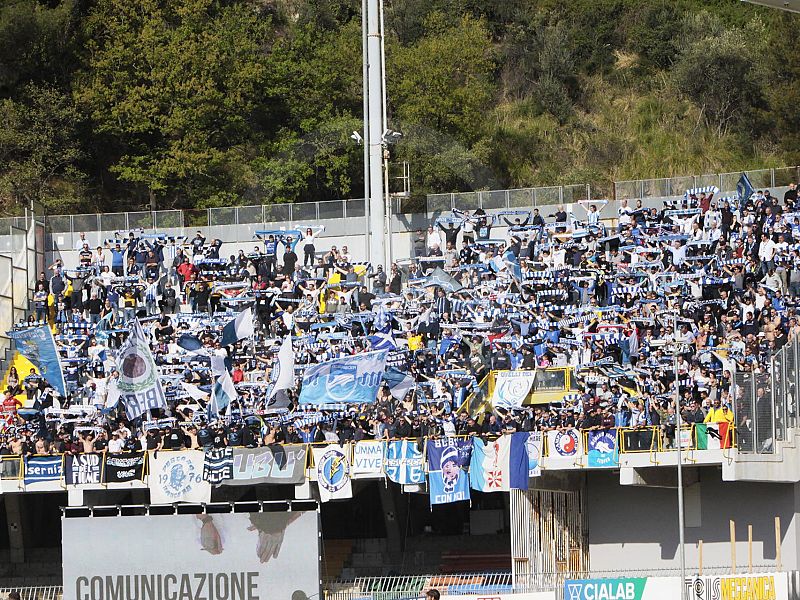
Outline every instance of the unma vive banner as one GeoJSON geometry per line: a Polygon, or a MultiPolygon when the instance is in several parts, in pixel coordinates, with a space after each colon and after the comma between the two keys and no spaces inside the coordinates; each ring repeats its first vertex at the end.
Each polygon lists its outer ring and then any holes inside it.
{"type": "Polygon", "coordinates": [[[130,334],[118,357],[120,376],[117,384],[128,420],[137,418],[152,409],[168,408],[158,375],[159,373],[152,355],[149,344],[138,320],[132,319],[130,334]]]}
{"type": "Polygon", "coordinates": [[[321,448],[312,448],[321,503],[333,500],[346,499],[352,498],[352,487],[349,462],[346,449],[339,445],[328,445],[321,448]]]}
{"type": "Polygon", "coordinates": [[[353,447],[353,452],[351,472],[354,479],[360,478],[379,477],[383,475],[384,442],[375,440],[365,440],[354,443],[353,447]]]}
{"type": "Polygon", "coordinates": [[[428,464],[430,504],[443,504],[461,501],[468,501],[471,497],[467,469],[470,463],[472,448],[472,439],[441,438],[427,441],[426,450],[428,464]]]}
{"type": "Polygon", "coordinates": [[[588,467],[593,468],[617,467],[619,464],[619,457],[617,439],[617,430],[612,428],[607,430],[597,430],[588,432],[588,467]]]}
{"type": "Polygon", "coordinates": [[[473,445],[470,466],[470,484],[473,489],[484,492],[510,491],[510,489],[528,490],[528,469],[529,465],[526,443],[527,434],[521,434],[503,435],[494,440],[485,441],[478,437],[473,438],[473,445]]]}
{"type": "Polygon", "coordinates": [[[233,448],[233,478],[223,481],[223,485],[288,484],[296,485],[305,482],[306,478],[305,472],[307,461],[307,446],[300,444],[290,444],[284,445],[274,444],[259,448],[233,448]]]}
{"type": "Polygon", "coordinates": [[[332,403],[349,403],[353,404],[374,403],[384,374],[387,351],[378,351],[365,353],[312,365],[305,370],[299,402],[303,404],[322,405],[332,403]]]}
{"type": "Polygon", "coordinates": [[[508,410],[521,408],[533,385],[535,378],[535,371],[501,371],[496,375],[494,392],[492,398],[492,403],[495,408],[502,408],[508,410]]]}
{"type": "Polygon", "coordinates": [[[66,485],[76,485],[99,484],[102,482],[102,465],[103,467],[102,455],[98,453],[85,453],[87,454],[69,455],[65,455],[65,459],[64,480],[66,485]]]}
{"type": "Polygon", "coordinates": [[[425,476],[422,451],[418,446],[416,441],[409,440],[387,441],[384,463],[385,472],[390,481],[403,485],[419,485],[425,483],[425,476]]]}
{"type": "Polygon", "coordinates": [[[171,504],[177,502],[185,502],[206,503],[210,502],[211,492],[211,487],[209,483],[203,480],[203,474],[205,457],[203,451],[193,450],[178,452],[152,452],[149,458],[149,466],[148,485],[150,489],[151,504],[171,504]]]}

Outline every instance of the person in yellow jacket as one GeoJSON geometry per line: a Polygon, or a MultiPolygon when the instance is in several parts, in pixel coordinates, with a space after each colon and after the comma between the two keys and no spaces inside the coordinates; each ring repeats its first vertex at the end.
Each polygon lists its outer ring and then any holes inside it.
{"type": "Polygon", "coordinates": [[[729,409],[727,405],[722,405],[720,399],[715,399],[712,405],[704,419],[704,423],[721,423],[726,422],[730,425],[733,425],[734,421],[733,412],[729,409]]]}

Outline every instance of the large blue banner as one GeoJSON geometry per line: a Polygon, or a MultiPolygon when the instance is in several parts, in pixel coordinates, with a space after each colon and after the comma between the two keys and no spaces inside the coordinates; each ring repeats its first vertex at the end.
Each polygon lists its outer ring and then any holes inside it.
{"type": "Polygon", "coordinates": [[[472,439],[443,438],[427,441],[426,447],[429,475],[429,489],[431,505],[470,500],[470,488],[467,470],[470,463],[472,450],[472,439]]]}
{"type": "Polygon", "coordinates": [[[618,466],[619,462],[617,442],[617,429],[609,429],[607,430],[597,430],[588,432],[588,465],[590,468],[613,467],[618,466]]]}
{"type": "Polygon", "coordinates": [[[416,442],[411,440],[399,440],[386,443],[386,452],[384,462],[384,467],[386,474],[390,480],[398,484],[407,485],[421,484],[425,482],[425,475],[423,465],[423,455],[416,442]]]}
{"type": "Polygon", "coordinates": [[[305,372],[299,402],[314,405],[320,405],[334,403],[375,403],[377,392],[383,378],[387,353],[385,350],[360,354],[309,366],[305,372]]]}
{"type": "Polygon", "coordinates": [[[62,396],[66,396],[65,384],[58,353],[52,333],[48,326],[42,326],[21,330],[7,331],[8,336],[15,340],[17,350],[35,366],[48,383],[62,396]]]}
{"type": "Polygon", "coordinates": [[[26,486],[38,483],[60,481],[62,477],[62,456],[30,456],[25,459],[24,470],[24,482],[26,486]]]}

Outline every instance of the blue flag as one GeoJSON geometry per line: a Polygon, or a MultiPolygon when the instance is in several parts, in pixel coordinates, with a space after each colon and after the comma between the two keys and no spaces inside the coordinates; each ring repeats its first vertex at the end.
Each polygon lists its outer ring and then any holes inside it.
{"type": "Polygon", "coordinates": [[[431,505],[470,500],[470,488],[467,470],[470,463],[472,448],[472,440],[468,439],[444,438],[442,439],[428,440],[426,448],[429,474],[429,489],[431,505]]]}
{"type": "Polygon", "coordinates": [[[588,464],[589,468],[618,467],[619,461],[617,439],[617,429],[591,431],[588,434],[588,464]]]}
{"type": "Polygon", "coordinates": [[[8,336],[15,340],[17,350],[35,366],[40,373],[61,396],[66,396],[66,388],[59,356],[51,330],[48,325],[16,331],[7,332],[8,336]]]}
{"type": "Polygon", "coordinates": [[[199,350],[203,347],[201,340],[197,337],[187,333],[183,333],[185,334],[181,334],[177,340],[177,345],[182,348],[186,350],[191,352],[199,350]]]}
{"type": "Polygon", "coordinates": [[[383,351],[369,352],[312,365],[305,369],[299,403],[317,405],[336,403],[374,403],[384,374],[387,352],[383,351]]]}
{"type": "Polygon", "coordinates": [[[409,440],[387,441],[385,453],[384,466],[386,474],[390,480],[396,483],[406,485],[421,484],[425,482],[425,475],[423,465],[423,456],[415,441],[409,440]]]}
{"type": "Polygon", "coordinates": [[[743,172],[740,177],[739,181],[738,181],[736,190],[740,208],[744,206],[744,205],[750,198],[754,192],[754,189],[746,173],[743,172]]]}

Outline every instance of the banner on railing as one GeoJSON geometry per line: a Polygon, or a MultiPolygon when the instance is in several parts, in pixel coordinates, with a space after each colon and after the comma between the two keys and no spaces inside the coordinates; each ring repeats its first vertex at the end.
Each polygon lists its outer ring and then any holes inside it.
{"type": "Polygon", "coordinates": [[[132,452],[134,453],[116,454],[106,454],[103,472],[103,483],[124,483],[138,480],[142,481],[144,478],[145,452],[132,452]]]}
{"type": "Polygon", "coordinates": [[[47,484],[51,482],[56,482],[62,479],[62,456],[31,456],[25,458],[24,465],[24,483],[27,488],[35,486],[38,484],[47,484]]]}
{"type": "Polygon", "coordinates": [[[583,454],[583,444],[581,432],[576,428],[561,430],[553,430],[547,432],[547,437],[549,453],[549,457],[575,457],[583,454]]]}
{"type": "Polygon", "coordinates": [[[527,490],[529,463],[527,448],[528,433],[515,433],[511,435],[504,435],[494,440],[485,441],[477,437],[473,438],[473,445],[470,466],[470,484],[473,489],[483,492],[510,491],[512,489],[527,490]]]}
{"type": "Polygon", "coordinates": [[[536,371],[501,371],[496,373],[495,380],[495,386],[492,398],[492,403],[495,408],[500,408],[508,410],[521,408],[533,385],[536,375],[536,371]]]}
{"type": "Polygon", "coordinates": [[[211,486],[207,481],[203,481],[204,459],[204,452],[195,450],[180,452],[153,452],[149,458],[149,467],[148,485],[150,489],[150,498],[152,504],[169,504],[180,502],[209,503],[211,495],[211,486]]]}
{"type": "Polygon", "coordinates": [[[615,467],[619,465],[619,456],[617,442],[617,429],[611,429],[607,430],[588,431],[588,466],[591,468],[596,468],[615,467]]]}
{"type": "Polygon", "coordinates": [[[386,474],[391,481],[403,485],[417,485],[425,483],[425,476],[423,464],[423,455],[416,440],[399,440],[386,443],[386,452],[384,466],[386,474]]]}
{"type": "Polygon", "coordinates": [[[541,473],[542,441],[542,432],[531,432],[526,434],[528,436],[526,444],[528,459],[528,478],[539,477],[541,473]]]}
{"type": "Polygon", "coordinates": [[[352,487],[349,462],[346,449],[339,445],[332,444],[324,447],[312,449],[321,502],[326,502],[332,500],[347,499],[352,498],[352,487]]]}
{"type": "Polygon", "coordinates": [[[351,470],[353,478],[366,477],[375,477],[382,476],[384,471],[383,463],[384,451],[384,442],[373,440],[365,440],[357,442],[353,445],[353,457],[351,470]]]}
{"type": "Polygon", "coordinates": [[[429,474],[429,489],[431,505],[470,500],[470,488],[467,471],[471,459],[472,439],[444,438],[440,439],[428,440],[426,448],[429,474]]]}
{"type": "Polygon", "coordinates": [[[65,459],[64,480],[66,485],[76,485],[101,484],[102,464],[102,455],[98,453],[86,453],[88,454],[70,455],[65,455],[65,459]]]}
{"type": "Polygon", "coordinates": [[[265,483],[270,484],[299,484],[305,482],[306,478],[305,472],[307,457],[307,449],[305,445],[296,444],[284,445],[275,444],[264,447],[248,449],[242,448],[235,448],[233,452],[233,478],[224,481],[224,485],[252,485],[265,483]]]}

